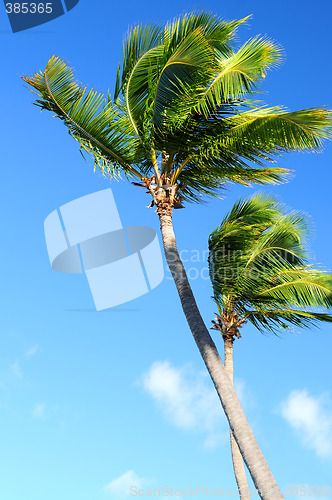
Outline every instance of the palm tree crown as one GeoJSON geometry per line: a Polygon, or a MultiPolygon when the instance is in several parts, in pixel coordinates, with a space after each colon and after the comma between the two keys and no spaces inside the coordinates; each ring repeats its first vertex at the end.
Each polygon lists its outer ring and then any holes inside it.
{"type": "Polygon", "coordinates": [[[318,308],[329,308],[332,304],[332,275],[311,265],[305,246],[305,237],[308,230],[308,224],[304,215],[297,211],[289,212],[271,196],[256,195],[248,199],[238,201],[209,238],[209,265],[214,299],[218,306],[220,315],[214,323],[214,328],[222,330],[222,334],[240,336],[238,329],[244,322],[249,321],[262,331],[267,330],[277,333],[280,328],[286,328],[294,325],[298,327],[307,327],[319,321],[332,321],[332,315],[321,312],[318,308]]]}
{"type": "Polygon", "coordinates": [[[77,84],[74,79],[73,72],[63,61],[56,57],[50,59],[44,71],[24,79],[38,95],[37,105],[52,112],[64,121],[73,137],[79,141],[81,149],[91,154],[104,174],[113,177],[120,173],[140,179],[141,185],[147,187],[158,205],[157,190],[162,187],[169,193],[173,208],[181,208],[181,199],[200,201],[200,195],[215,195],[219,187],[228,181],[247,183],[280,182],[288,173],[287,169],[265,167],[263,161],[271,161],[283,151],[294,150],[315,150],[321,146],[321,141],[330,135],[331,111],[321,108],[289,112],[280,107],[257,107],[257,101],[249,101],[257,92],[259,83],[265,76],[267,71],[281,60],[281,48],[266,38],[256,36],[235,51],[234,37],[237,27],[248,19],[226,22],[208,13],[202,12],[183,15],[163,26],[151,25],[139,25],[130,29],[124,42],[122,63],[118,68],[114,97],[106,96],[77,84]]]}

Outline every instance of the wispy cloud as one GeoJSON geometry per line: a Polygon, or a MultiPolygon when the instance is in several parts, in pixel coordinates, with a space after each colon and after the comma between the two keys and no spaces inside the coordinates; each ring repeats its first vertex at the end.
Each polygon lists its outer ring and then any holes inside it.
{"type": "Polygon", "coordinates": [[[203,430],[206,435],[204,445],[209,448],[215,448],[228,437],[228,427],[218,398],[213,388],[209,386],[206,374],[203,372],[195,373],[190,366],[175,368],[167,361],[158,361],[153,363],[149,370],[144,374],[142,379],[144,389],[158,404],[162,410],[165,417],[175,425],[180,428],[188,430],[195,429],[203,430]]]}
{"type": "Polygon", "coordinates": [[[16,361],[10,365],[10,374],[16,378],[21,378],[23,377],[23,373],[22,373],[19,361],[16,361]]]}
{"type": "Polygon", "coordinates": [[[107,485],[102,489],[106,492],[109,493],[112,500],[124,499],[128,498],[132,498],[133,494],[140,489],[146,488],[149,482],[146,478],[139,477],[133,470],[131,470],[114,479],[107,485]]]}
{"type": "Polygon", "coordinates": [[[45,417],[46,409],[46,405],[43,403],[39,403],[38,405],[37,403],[32,411],[32,416],[37,419],[42,419],[45,417]]]}
{"type": "Polygon", "coordinates": [[[31,347],[24,353],[24,357],[29,359],[30,358],[34,356],[40,349],[40,347],[39,345],[35,345],[31,347]]]}
{"type": "Polygon", "coordinates": [[[24,365],[25,359],[29,359],[33,357],[40,349],[40,346],[36,345],[35,345],[27,349],[23,355],[18,359],[14,362],[9,365],[9,369],[7,371],[6,376],[9,380],[14,378],[15,379],[22,379],[23,377],[23,372],[21,366],[24,365]]]}
{"type": "Polygon", "coordinates": [[[328,457],[332,456],[332,411],[331,400],[328,393],[318,396],[311,395],[305,390],[295,390],[290,393],[288,397],[281,405],[281,414],[296,432],[300,438],[304,446],[315,451],[318,456],[324,457],[328,457]]]}
{"type": "Polygon", "coordinates": [[[234,377],[234,386],[238,397],[241,404],[244,409],[251,408],[256,406],[256,402],[254,394],[251,391],[246,384],[244,380],[240,379],[241,378],[234,377]]]}

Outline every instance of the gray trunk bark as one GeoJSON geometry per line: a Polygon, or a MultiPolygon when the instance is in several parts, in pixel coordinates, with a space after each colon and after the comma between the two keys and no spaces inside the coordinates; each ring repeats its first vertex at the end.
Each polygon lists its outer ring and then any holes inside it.
{"type": "MultiPolygon", "coordinates": [[[[245,469],[243,459],[240,451],[232,431],[230,431],[230,438],[232,458],[234,471],[237,485],[241,500],[250,500],[250,495],[245,469]]],[[[225,368],[233,384],[233,338],[228,338],[224,337],[225,368]]]]}
{"type": "Polygon", "coordinates": [[[202,319],[195,300],[182,263],[177,250],[175,236],[172,224],[172,215],[171,210],[162,205],[156,209],[160,220],[163,243],[166,259],[176,285],[186,319],[202,357],[214,384],[235,439],[260,497],[264,500],[279,499],[283,497],[250,428],[235,392],[231,381],[222,362],[215,345],[202,319]]]}

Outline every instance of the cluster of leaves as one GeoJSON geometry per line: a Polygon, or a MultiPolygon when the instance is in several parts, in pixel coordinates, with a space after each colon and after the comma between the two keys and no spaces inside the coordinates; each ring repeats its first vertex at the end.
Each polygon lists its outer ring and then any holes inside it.
{"type": "Polygon", "coordinates": [[[319,311],[319,307],[328,308],[332,305],[332,276],[324,271],[311,267],[305,246],[305,238],[308,231],[308,224],[304,215],[297,211],[289,212],[271,196],[256,195],[248,199],[238,201],[209,238],[209,266],[214,295],[214,299],[218,304],[220,315],[225,314],[250,321],[260,330],[269,330],[275,332],[280,328],[285,328],[291,325],[300,326],[308,326],[318,321],[332,321],[332,316],[319,311]]]}
{"type": "Polygon", "coordinates": [[[93,90],[88,90],[75,82],[72,70],[59,58],[51,57],[44,71],[24,79],[38,95],[37,105],[54,113],[66,124],[71,135],[78,141],[83,149],[92,155],[104,174],[113,177],[122,172],[143,180],[159,171],[168,184],[179,182],[186,186],[183,192],[184,199],[198,200],[202,194],[216,194],[219,187],[228,181],[246,183],[273,183],[281,181],[288,173],[287,169],[267,168],[263,162],[271,161],[283,151],[294,150],[315,150],[321,146],[321,140],[329,135],[331,123],[331,112],[321,108],[290,112],[278,107],[257,107],[257,102],[249,100],[257,93],[259,84],[268,70],[281,60],[281,48],[265,37],[255,37],[235,51],[235,32],[246,19],[228,22],[205,12],[183,15],[163,26],[139,25],[130,29],[124,42],[122,63],[118,67],[114,97],[104,96],[93,90]]]}

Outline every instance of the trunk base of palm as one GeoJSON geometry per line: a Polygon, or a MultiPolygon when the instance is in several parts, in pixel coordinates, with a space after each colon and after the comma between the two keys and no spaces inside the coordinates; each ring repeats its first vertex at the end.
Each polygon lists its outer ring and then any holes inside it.
{"type": "MultiPolygon", "coordinates": [[[[232,431],[230,431],[230,439],[232,459],[234,472],[238,490],[241,500],[250,500],[250,494],[243,459],[240,451],[232,431]]],[[[233,345],[234,339],[233,335],[227,335],[223,335],[224,344],[225,364],[225,368],[233,384],[233,345]]]]}
{"type": "Polygon", "coordinates": [[[160,222],[164,249],[167,262],[176,286],[189,327],[213,382],[237,444],[259,495],[264,500],[271,500],[271,495],[275,499],[282,499],[283,497],[251,430],[235,392],[233,385],[227,373],[214,343],[204,323],[199,311],[184,268],[177,249],[175,236],[172,223],[172,199],[165,190],[159,189],[154,198],[160,222]]]}

